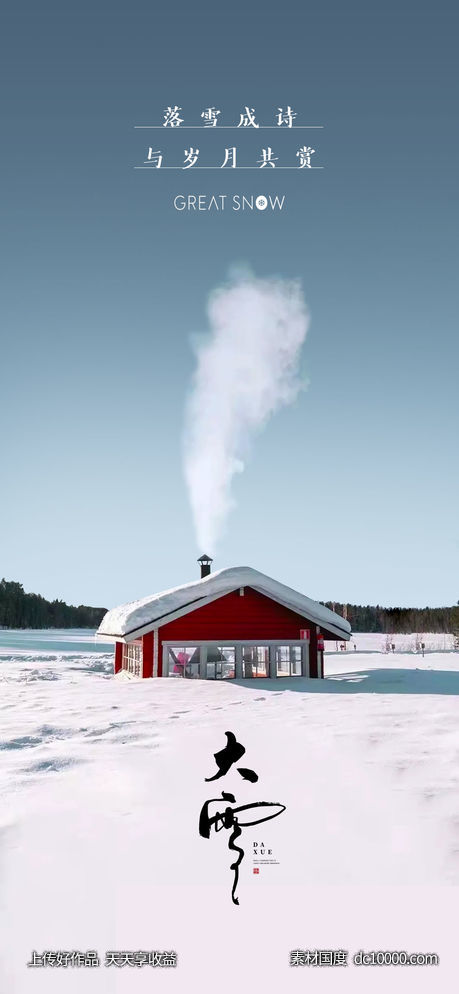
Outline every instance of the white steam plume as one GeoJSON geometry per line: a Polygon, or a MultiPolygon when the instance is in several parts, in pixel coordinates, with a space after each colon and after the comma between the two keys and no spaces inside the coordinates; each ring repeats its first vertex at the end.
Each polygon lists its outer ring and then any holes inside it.
{"type": "Polygon", "coordinates": [[[208,301],[209,335],[197,345],[197,362],[192,391],[187,404],[184,445],[184,467],[199,549],[213,555],[227,516],[232,506],[231,487],[233,476],[244,469],[243,459],[247,454],[252,437],[279,408],[292,402],[303,385],[299,376],[300,351],[306,335],[309,321],[300,283],[281,279],[259,279],[249,275],[239,277],[211,293],[208,301]]]}

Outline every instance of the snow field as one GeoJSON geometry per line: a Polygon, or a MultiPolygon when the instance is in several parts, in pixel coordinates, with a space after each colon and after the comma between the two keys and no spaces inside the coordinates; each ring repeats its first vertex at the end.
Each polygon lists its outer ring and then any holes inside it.
{"type": "Polygon", "coordinates": [[[223,992],[262,984],[267,991],[287,988],[326,991],[403,990],[414,984],[417,991],[456,991],[455,932],[459,901],[459,653],[431,653],[427,656],[345,652],[326,656],[326,681],[257,680],[252,683],[171,680],[141,681],[112,678],[112,655],[5,655],[0,663],[1,787],[5,801],[0,825],[4,993],[96,991],[207,990],[216,983],[223,992]],[[268,824],[243,830],[245,857],[241,867],[239,909],[230,904],[231,872],[225,832],[204,841],[197,832],[198,813],[205,799],[219,796],[221,789],[233,792],[239,804],[262,799],[285,803],[286,811],[268,824]],[[177,969],[26,969],[32,949],[97,949],[102,959],[107,949],[176,949],[180,960],[177,969]],[[287,965],[290,949],[400,949],[439,953],[440,967],[293,969],[287,965]],[[242,763],[258,771],[258,784],[243,782],[235,770],[212,784],[203,782],[216,771],[213,753],[224,747],[226,730],[232,730],[247,749],[242,763]],[[278,862],[253,874],[252,844],[261,838],[278,862]]]}

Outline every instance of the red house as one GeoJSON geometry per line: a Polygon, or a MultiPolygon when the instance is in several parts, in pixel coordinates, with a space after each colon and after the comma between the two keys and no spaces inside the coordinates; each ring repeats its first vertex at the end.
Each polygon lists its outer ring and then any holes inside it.
{"type": "Polygon", "coordinates": [[[257,677],[323,677],[323,639],[350,639],[351,629],[347,621],[319,603],[250,567],[228,568],[212,573],[210,569],[211,558],[204,556],[200,559],[201,579],[127,604],[106,612],[97,633],[98,638],[115,642],[114,674],[123,670],[135,677],[175,677],[210,679],[249,679],[257,677]]]}

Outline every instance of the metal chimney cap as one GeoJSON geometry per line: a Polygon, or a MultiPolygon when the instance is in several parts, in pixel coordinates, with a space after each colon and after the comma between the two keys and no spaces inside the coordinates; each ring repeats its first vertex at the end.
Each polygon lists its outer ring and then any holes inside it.
{"type": "Polygon", "coordinates": [[[211,571],[211,563],[213,562],[212,558],[206,555],[202,555],[197,561],[200,565],[201,580],[210,575],[211,571]]]}

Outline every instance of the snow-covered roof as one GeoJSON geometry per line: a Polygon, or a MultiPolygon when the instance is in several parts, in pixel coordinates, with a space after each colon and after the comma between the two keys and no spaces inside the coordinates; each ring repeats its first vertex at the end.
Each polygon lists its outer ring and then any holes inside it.
{"type": "Polygon", "coordinates": [[[97,632],[98,636],[126,637],[145,632],[166,623],[175,612],[188,613],[205,602],[245,586],[253,588],[319,625],[339,638],[349,639],[351,632],[351,625],[339,615],[317,602],[251,567],[232,567],[213,572],[201,579],[122,605],[107,612],[102,621],[97,632]]]}

